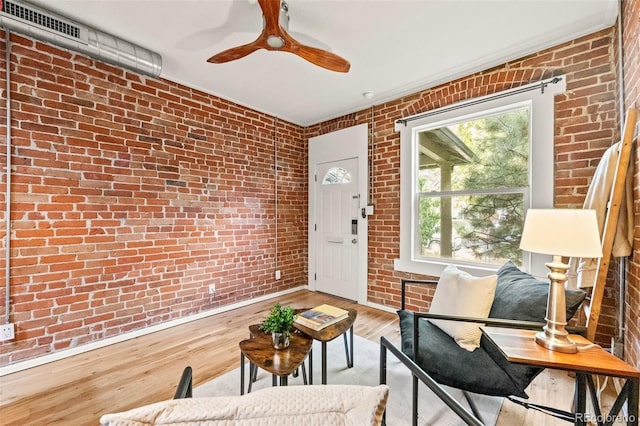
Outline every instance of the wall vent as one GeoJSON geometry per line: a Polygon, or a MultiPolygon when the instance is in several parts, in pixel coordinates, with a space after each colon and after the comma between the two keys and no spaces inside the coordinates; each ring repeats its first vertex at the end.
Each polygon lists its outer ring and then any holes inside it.
{"type": "Polygon", "coordinates": [[[4,1],[3,3],[2,12],[6,13],[16,18],[45,28],[56,32],[61,33],[73,38],[80,39],[80,28],[77,26],[72,24],[45,14],[10,1],[4,1]]]}
{"type": "Polygon", "coordinates": [[[22,1],[0,1],[0,26],[5,28],[69,50],[74,50],[100,60],[157,78],[161,73],[162,60],[159,54],[108,34],[22,1]]]}

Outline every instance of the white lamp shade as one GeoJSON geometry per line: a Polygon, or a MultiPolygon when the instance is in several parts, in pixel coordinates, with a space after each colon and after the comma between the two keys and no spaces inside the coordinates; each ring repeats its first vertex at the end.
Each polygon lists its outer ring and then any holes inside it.
{"type": "Polygon", "coordinates": [[[566,257],[585,258],[598,258],[602,257],[601,241],[595,211],[587,209],[529,209],[526,214],[524,227],[520,245],[520,249],[532,252],[566,257]]]}

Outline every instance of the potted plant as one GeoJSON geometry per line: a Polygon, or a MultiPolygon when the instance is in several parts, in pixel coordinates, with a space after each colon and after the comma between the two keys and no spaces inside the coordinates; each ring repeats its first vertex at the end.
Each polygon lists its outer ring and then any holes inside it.
{"type": "Polygon", "coordinates": [[[294,308],[287,306],[282,306],[277,302],[271,309],[268,316],[259,324],[259,329],[267,333],[272,333],[273,345],[275,349],[283,349],[288,347],[290,342],[290,336],[294,321],[296,317],[294,308]]]}

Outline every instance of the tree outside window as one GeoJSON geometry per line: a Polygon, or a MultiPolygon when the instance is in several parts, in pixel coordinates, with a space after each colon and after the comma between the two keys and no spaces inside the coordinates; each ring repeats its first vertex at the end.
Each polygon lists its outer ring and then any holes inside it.
{"type": "Polygon", "coordinates": [[[416,139],[418,156],[417,193],[419,245],[418,253],[424,258],[449,258],[463,261],[501,264],[508,259],[520,264],[522,256],[519,246],[527,200],[525,198],[529,185],[529,156],[530,112],[528,107],[521,107],[421,131],[416,139]]]}

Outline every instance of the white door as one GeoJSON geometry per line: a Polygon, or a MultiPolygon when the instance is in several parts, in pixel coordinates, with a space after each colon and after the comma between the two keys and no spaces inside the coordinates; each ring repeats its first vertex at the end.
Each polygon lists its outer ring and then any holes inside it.
{"type": "Polygon", "coordinates": [[[356,301],[361,304],[367,304],[367,258],[368,238],[367,233],[368,219],[365,213],[368,201],[368,124],[361,124],[315,137],[309,139],[309,246],[309,272],[308,283],[309,289],[325,292],[356,301]]]}
{"type": "Polygon", "coordinates": [[[319,164],[316,171],[316,207],[318,211],[316,237],[317,272],[316,281],[316,290],[332,294],[352,300],[357,300],[357,276],[359,194],[358,193],[358,166],[356,158],[319,164]]]}

